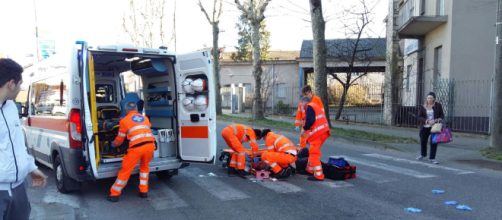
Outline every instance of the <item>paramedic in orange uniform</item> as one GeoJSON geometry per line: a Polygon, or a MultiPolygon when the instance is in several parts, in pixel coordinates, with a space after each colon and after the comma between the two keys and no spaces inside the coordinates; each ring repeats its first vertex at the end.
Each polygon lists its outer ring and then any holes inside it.
{"type": "Polygon", "coordinates": [[[324,176],[322,168],[321,159],[321,148],[323,143],[329,138],[330,134],[330,130],[328,122],[326,118],[323,110],[320,106],[313,102],[307,97],[303,97],[302,102],[307,105],[305,107],[306,111],[305,122],[302,134],[308,143],[310,144],[308,161],[306,171],[313,175],[307,179],[315,181],[320,181],[324,180],[324,176]]]}
{"type": "Polygon", "coordinates": [[[230,159],[229,169],[235,169],[240,176],[244,176],[249,174],[251,165],[252,164],[246,163],[246,155],[247,155],[253,158],[258,151],[258,145],[256,141],[261,138],[261,130],[257,129],[253,129],[245,125],[239,124],[233,124],[224,128],[221,133],[223,138],[229,147],[234,151],[231,155],[231,161],[230,159]],[[243,146],[243,143],[248,142],[251,147],[251,153],[243,146]]]}
{"type": "Polygon", "coordinates": [[[125,105],[127,113],[125,117],[120,120],[119,125],[119,131],[117,136],[113,142],[113,146],[117,147],[121,146],[126,137],[129,141],[129,146],[126,154],[123,158],[122,165],[115,182],[110,189],[108,200],[112,202],[118,202],[122,190],[126,185],[130,176],[138,161],[140,161],[139,186],[139,196],[142,198],[148,198],[148,193],[149,164],[152,159],[155,148],[155,140],[151,130],[151,125],[148,118],[139,113],[138,114],[136,103],[130,102],[125,105]]]}
{"type": "MultiPolygon", "coordinates": [[[[324,113],[324,106],[320,97],[313,95],[312,88],[308,85],[307,85],[302,88],[302,96],[304,96],[310,98],[312,102],[316,103],[322,110],[324,113]]],[[[304,125],[305,115],[305,105],[304,105],[301,100],[298,105],[296,116],[295,125],[295,130],[299,131],[301,125],[304,125]]],[[[303,148],[306,146],[306,139],[302,136],[300,136],[300,147],[303,148]]]]}
{"type": "Polygon", "coordinates": [[[292,172],[293,168],[295,168],[295,162],[297,158],[297,149],[291,140],[282,135],[271,132],[270,129],[264,129],[262,132],[265,142],[266,152],[262,153],[261,158],[264,162],[268,164],[273,173],[273,176],[280,178],[286,178],[290,176],[292,172]]]}

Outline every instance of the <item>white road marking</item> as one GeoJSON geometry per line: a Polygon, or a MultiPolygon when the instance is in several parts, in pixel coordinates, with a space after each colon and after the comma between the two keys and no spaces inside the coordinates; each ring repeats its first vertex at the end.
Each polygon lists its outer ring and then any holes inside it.
{"type": "Polygon", "coordinates": [[[429,178],[436,177],[435,175],[431,174],[424,173],[414,170],[395,166],[389,165],[384,163],[368,161],[363,159],[357,159],[353,157],[344,156],[340,156],[343,157],[347,160],[354,163],[354,164],[351,165],[361,165],[368,166],[400,174],[414,177],[419,178],[429,178]]]}
{"type": "Polygon", "coordinates": [[[370,181],[378,183],[384,183],[396,181],[398,180],[394,178],[387,178],[383,176],[378,174],[372,173],[366,171],[362,171],[358,169],[356,173],[357,177],[355,178],[359,178],[361,179],[370,181]]]}
{"type": "Polygon", "coordinates": [[[380,159],[389,160],[397,162],[401,162],[416,165],[427,166],[425,167],[439,169],[450,171],[458,175],[469,174],[471,174],[475,172],[464,170],[462,170],[445,166],[432,164],[424,162],[411,160],[393,157],[387,155],[383,155],[374,153],[375,154],[364,154],[364,156],[366,156],[380,159]]]}
{"type": "Polygon", "coordinates": [[[187,207],[189,205],[182,199],[181,199],[179,195],[167,186],[166,185],[162,185],[159,189],[151,190],[149,194],[151,195],[149,201],[151,205],[154,209],[158,211],[161,210],[179,208],[183,207],[187,207]]]}
{"type": "Polygon", "coordinates": [[[70,206],[74,208],[80,208],[81,204],[80,200],[79,199],[76,195],[65,194],[58,192],[56,188],[52,188],[47,190],[45,195],[42,200],[45,203],[58,203],[70,206]]]}
{"type": "Polygon", "coordinates": [[[271,179],[260,180],[256,180],[256,178],[252,176],[249,176],[246,178],[262,186],[272,190],[278,193],[293,193],[303,191],[301,188],[295,185],[288,182],[279,180],[275,181],[271,179]]]}
{"type": "Polygon", "coordinates": [[[209,177],[202,174],[205,172],[198,168],[185,168],[178,171],[183,175],[189,178],[195,183],[207,191],[214,196],[220,199],[225,201],[230,200],[236,200],[249,198],[251,197],[241,191],[236,189],[233,187],[214,177],[209,177]],[[200,174],[203,177],[199,177],[200,174]]]}

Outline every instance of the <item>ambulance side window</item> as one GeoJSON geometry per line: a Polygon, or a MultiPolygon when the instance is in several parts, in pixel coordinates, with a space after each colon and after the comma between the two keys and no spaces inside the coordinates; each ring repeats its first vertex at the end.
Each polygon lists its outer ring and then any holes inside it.
{"type": "Polygon", "coordinates": [[[31,91],[32,91],[31,99],[32,107],[31,115],[48,116],[66,116],[67,94],[67,84],[63,76],[59,75],[41,80],[33,83],[31,91]]]}

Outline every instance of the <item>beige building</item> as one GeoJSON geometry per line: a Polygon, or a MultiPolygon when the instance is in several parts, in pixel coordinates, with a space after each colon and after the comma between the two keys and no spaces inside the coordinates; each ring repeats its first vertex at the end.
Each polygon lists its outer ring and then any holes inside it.
{"type": "Polygon", "coordinates": [[[436,92],[439,100],[444,106],[450,122],[454,129],[460,130],[484,132],[488,131],[490,110],[491,84],[494,71],[495,37],[495,28],[497,0],[393,0],[398,3],[399,15],[396,22],[403,53],[403,79],[400,97],[402,106],[415,106],[423,103],[426,95],[430,90],[436,92]]]}
{"type": "MultiPolygon", "coordinates": [[[[291,107],[295,107],[299,99],[299,68],[297,60],[300,51],[272,51],[270,54],[271,59],[262,62],[263,73],[262,78],[262,87],[264,91],[262,92],[268,111],[271,111],[273,107],[276,108],[278,103],[281,102],[291,107]]],[[[253,67],[251,62],[241,62],[230,60],[231,53],[224,53],[221,62],[220,79],[222,99],[222,106],[228,109],[233,101],[237,106],[241,101],[245,108],[251,108],[254,91],[255,82],[252,73],[253,67]],[[232,101],[234,98],[239,100],[232,101]]]]}

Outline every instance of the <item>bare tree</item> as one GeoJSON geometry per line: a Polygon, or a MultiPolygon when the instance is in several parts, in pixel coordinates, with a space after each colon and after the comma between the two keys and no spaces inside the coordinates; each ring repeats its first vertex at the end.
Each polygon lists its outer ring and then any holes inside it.
{"type": "Polygon", "coordinates": [[[344,28],[348,36],[346,41],[341,41],[342,43],[336,45],[336,48],[339,52],[340,56],[337,58],[347,63],[348,67],[346,73],[328,73],[341,84],[343,88],[341,97],[339,103],[339,107],[336,114],[335,119],[338,120],[342,113],[346,101],[349,88],[360,78],[368,74],[369,67],[371,63],[371,58],[368,53],[372,50],[374,45],[369,44],[361,45],[361,37],[367,27],[372,22],[369,18],[370,10],[367,6],[365,0],[360,0],[362,11],[358,12],[346,11],[356,19],[353,24],[344,23],[344,28]],[[362,68],[355,68],[356,63],[364,64],[362,68]],[[353,36],[357,36],[354,40],[349,38],[353,36]],[[342,77],[341,74],[345,74],[342,77]]]}
{"type": "MultiPolygon", "coordinates": [[[[263,99],[263,109],[266,109],[267,104],[273,90],[275,86],[277,80],[277,76],[273,76],[271,67],[269,68],[267,72],[262,76],[262,91],[261,91],[263,99]]],[[[274,104],[273,102],[272,105],[274,104]]]]}
{"type": "Polygon", "coordinates": [[[166,26],[165,12],[166,0],[146,0],[142,1],[134,0],[129,0],[129,9],[123,17],[123,28],[135,45],[152,48],[157,45],[165,45],[166,41],[165,38],[166,34],[164,29],[166,26]]]}
{"type": "Polygon", "coordinates": [[[310,0],[310,10],[312,26],[313,38],[313,54],[314,70],[315,92],[321,99],[324,104],[325,111],[328,122],[331,128],[331,124],[329,116],[329,109],[327,87],[327,80],[326,57],[325,28],[325,22],[323,17],[322,8],[322,4],[321,0],[310,0]]]}
{"type": "Polygon", "coordinates": [[[213,0],[212,13],[211,18],[202,4],[201,0],[198,0],[198,4],[201,10],[205,16],[207,20],[212,27],[213,47],[212,46],[213,65],[214,87],[214,91],[216,91],[216,114],[221,116],[222,112],[221,104],[220,83],[220,66],[219,62],[220,52],[218,44],[219,34],[220,30],[219,29],[219,23],[222,12],[223,4],[223,0],[213,0]]]}
{"type": "Polygon", "coordinates": [[[265,19],[264,13],[268,5],[271,0],[245,0],[242,4],[240,0],[235,0],[235,3],[238,9],[242,14],[248,21],[251,26],[251,31],[252,35],[251,39],[253,51],[253,57],[252,55],[253,63],[253,74],[255,81],[255,90],[253,100],[253,119],[263,119],[264,115],[263,102],[261,94],[261,85],[262,81],[261,78],[263,70],[262,69],[262,65],[260,43],[261,38],[260,31],[261,22],[265,19]]]}

